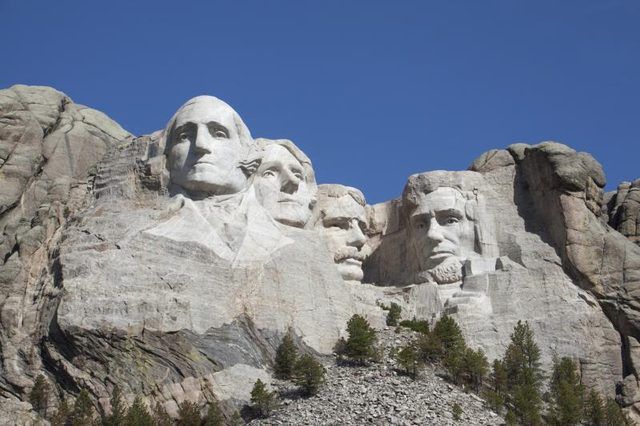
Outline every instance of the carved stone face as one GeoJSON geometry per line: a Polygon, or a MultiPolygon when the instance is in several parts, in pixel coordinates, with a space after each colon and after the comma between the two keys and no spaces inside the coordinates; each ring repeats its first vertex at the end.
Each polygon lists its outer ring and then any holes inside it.
{"type": "Polygon", "coordinates": [[[315,194],[315,186],[311,189],[307,183],[307,177],[303,166],[288,149],[280,145],[273,144],[266,147],[260,165],[255,174],[253,182],[258,200],[273,217],[277,221],[290,226],[299,227],[304,227],[311,215],[311,209],[315,194]]]}
{"type": "Polygon", "coordinates": [[[457,281],[461,278],[462,261],[474,252],[475,237],[474,230],[474,223],[468,219],[465,210],[467,201],[458,190],[448,187],[440,187],[422,198],[418,206],[410,217],[410,240],[417,257],[420,269],[431,274],[435,281],[440,284],[444,284],[457,281]]]}
{"type": "Polygon", "coordinates": [[[344,281],[361,281],[363,277],[362,262],[365,257],[361,250],[367,240],[364,232],[366,224],[365,208],[357,202],[348,193],[338,198],[326,197],[326,205],[322,206],[323,214],[321,224],[318,228],[334,256],[334,261],[344,281]]]}
{"type": "Polygon", "coordinates": [[[247,178],[239,167],[239,163],[249,149],[239,136],[235,118],[237,114],[229,106],[215,98],[202,96],[194,99],[183,106],[176,115],[169,141],[168,162],[171,178],[171,182],[190,191],[214,195],[234,193],[242,190],[247,178]]]}

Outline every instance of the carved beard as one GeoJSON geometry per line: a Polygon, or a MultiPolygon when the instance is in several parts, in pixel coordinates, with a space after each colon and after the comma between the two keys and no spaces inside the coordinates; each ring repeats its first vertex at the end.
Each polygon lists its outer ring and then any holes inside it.
{"type": "Polygon", "coordinates": [[[458,257],[452,256],[444,260],[434,268],[422,271],[418,273],[418,278],[419,282],[434,282],[438,284],[449,284],[461,281],[463,277],[462,270],[463,265],[461,261],[458,257]]]}

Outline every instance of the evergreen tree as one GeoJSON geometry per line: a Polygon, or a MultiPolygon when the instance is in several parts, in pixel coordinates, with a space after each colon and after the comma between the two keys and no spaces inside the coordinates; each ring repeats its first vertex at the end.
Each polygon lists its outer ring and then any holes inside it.
{"type": "Polygon", "coordinates": [[[608,426],[623,426],[631,424],[630,420],[626,416],[614,398],[607,398],[607,399],[604,405],[604,409],[606,422],[605,424],[608,426]]]}
{"type": "Polygon", "coordinates": [[[466,346],[464,340],[461,330],[453,318],[447,315],[443,315],[439,321],[435,324],[432,334],[441,342],[444,356],[448,354],[459,354],[463,352],[466,346]]]}
{"type": "Polygon", "coordinates": [[[93,406],[89,394],[86,389],[82,389],[75,401],[71,415],[71,426],[85,426],[91,424],[93,421],[93,417],[94,413],[93,406]]]}
{"type": "Polygon", "coordinates": [[[424,320],[418,320],[417,321],[415,317],[411,320],[403,320],[398,324],[402,327],[408,328],[416,332],[425,334],[429,333],[429,325],[428,321],[424,320]]]}
{"type": "Polygon", "coordinates": [[[140,396],[136,396],[132,404],[127,411],[124,422],[127,426],[154,426],[153,419],[147,408],[147,407],[140,396]]]}
{"type": "Polygon", "coordinates": [[[287,333],[284,337],[276,352],[274,368],[275,376],[281,379],[290,379],[292,378],[297,356],[297,349],[290,333],[287,333]]]}
{"type": "Polygon", "coordinates": [[[540,412],[542,402],[541,395],[542,375],[540,367],[540,351],[534,339],[534,334],[527,322],[518,321],[511,336],[511,342],[507,348],[503,362],[507,375],[507,399],[519,423],[526,425],[536,425],[541,423],[540,412]]]}
{"type": "Polygon", "coordinates": [[[320,387],[325,381],[325,367],[312,356],[308,354],[303,354],[298,360],[295,366],[294,381],[302,390],[306,395],[315,395],[318,391],[320,387]]]}
{"type": "Polygon", "coordinates": [[[251,392],[251,402],[257,415],[261,417],[267,417],[276,406],[277,405],[274,393],[267,390],[266,386],[259,378],[255,383],[253,388],[251,392]]]}
{"type": "Polygon", "coordinates": [[[205,416],[202,421],[203,426],[224,426],[224,418],[217,401],[212,401],[208,406],[207,412],[205,416]]]}
{"type": "Polygon", "coordinates": [[[243,421],[242,417],[238,411],[235,411],[230,421],[230,426],[240,426],[245,424],[244,419],[243,421]]]}
{"type": "Polygon", "coordinates": [[[355,313],[350,319],[347,325],[347,329],[349,336],[345,343],[345,353],[349,358],[363,365],[368,360],[377,356],[375,345],[377,339],[375,330],[369,324],[365,318],[355,313]]]}
{"type": "Polygon", "coordinates": [[[419,358],[421,362],[428,363],[433,363],[438,361],[442,358],[443,352],[443,346],[437,336],[432,332],[428,332],[421,335],[418,339],[416,344],[419,358]]]}
{"type": "Polygon", "coordinates": [[[463,363],[463,372],[466,384],[477,392],[479,391],[487,374],[488,374],[489,366],[487,359],[482,349],[474,350],[470,348],[467,348],[464,354],[463,363]]]}
{"type": "Polygon", "coordinates": [[[47,414],[48,402],[50,394],[51,388],[44,376],[41,374],[37,376],[34,385],[29,395],[29,401],[32,405],[34,410],[42,416],[46,418],[47,414]]]}
{"type": "Polygon", "coordinates": [[[176,425],[179,426],[200,426],[201,420],[200,409],[196,403],[184,400],[179,406],[178,409],[178,419],[176,425]]]}
{"type": "Polygon", "coordinates": [[[173,421],[165,409],[163,405],[159,402],[157,402],[154,407],[152,415],[154,424],[156,426],[173,426],[173,421]]]}
{"type": "Polygon", "coordinates": [[[485,398],[489,404],[490,408],[494,410],[496,413],[500,413],[504,405],[507,389],[507,374],[503,363],[501,360],[495,359],[492,365],[492,372],[490,378],[490,389],[485,394],[485,398]]]}
{"type": "Polygon", "coordinates": [[[387,316],[386,319],[386,324],[389,326],[397,326],[401,316],[401,307],[397,304],[393,302],[392,302],[388,310],[387,316]]]}
{"type": "Polygon", "coordinates": [[[404,371],[412,377],[416,378],[419,371],[420,366],[420,362],[418,350],[416,348],[415,344],[410,344],[398,351],[395,357],[398,363],[404,371]]]}
{"type": "Polygon", "coordinates": [[[550,416],[551,423],[558,425],[574,425],[579,424],[582,419],[584,393],[584,389],[580,382],[574,362],[569,358],[565,357],[559,360],[554,358],[553,371],[549,391],[551,399],[550,416]]]}
{"type": "Polygon", "coordinates": [[[588,395],[585,404],[584,415],[584,419],[586,424],[594,426],[600,426],[605,424],[606,417],[605,412],[604,403],[598,392],[594,390],[591,390],[588,395]]]}
{"type": "Polygon", "coordinates": [[[112,394],[110,400],[111,410],[111,414],[103,417],[103,425],[108,426],[120,426],[124,424],[126,412],[120,389],[116,384],[112,390],[112,394]]]}
{"type": "Polygon", "coordinates": [[[56,411],[50,420],[52,426],[65,426],[71,414],[70,408],[66,399],[64,396],[62,396],[58,407],[56,411]]]}

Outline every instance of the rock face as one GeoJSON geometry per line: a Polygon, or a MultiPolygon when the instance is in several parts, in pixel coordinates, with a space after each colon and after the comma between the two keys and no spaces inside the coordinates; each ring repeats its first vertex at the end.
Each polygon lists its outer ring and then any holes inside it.
{"type": "Polygon", "coordinates": [[[305,350],[328,355],[354,313],[365,315],[375,326],[383,327],[385,314],[377,304],[395,302],[403,306],[403,317],[433,320],[445,313],[455,316],[472,347],[482,347],[490,358],[501,357],[517,320],[530,321],[542,351],[544,367],[549,368],[554,355],[577,359],[585,383],[607,395],[616,395],[616,386],[625,405],[639,404],[640,329],[637,288],[640,284],[640,248],[632,242],[637,235],[637,184],[622,188],[605,203],[603,189],[606,181],[600,165],[589,155],[556,143],[520,144],[482,154],[466,172],[424,172],[410,177],[400,198],[369,207],[359,190],[341,185],[317,185],[311,161],[291,140],[254,139],[238,113],[224,102],[209,96],[193,98],[179,109],[164,130],[135,139],[101,113],[76,105],[54,89],[17,86],[0,92],[0,220],[1,348],[0,394],[18,408],[40,372],[70,395],[85,387],[106,410],[114,383],[130,398],[137,393],[175,413],[180,402],[216,400],[229,407],[245,402],[257,377],[268,383],[273,354],[283,334],[290,330],[305,350]]]}
{"type": "Polygon", "coordinates": [[[640,178],[632,182],[622,182],[614,193],[608,194],[609,198],[605,206],[609,221],[609,225],[625,236],[631,241],[640,246],[640,178]]]}

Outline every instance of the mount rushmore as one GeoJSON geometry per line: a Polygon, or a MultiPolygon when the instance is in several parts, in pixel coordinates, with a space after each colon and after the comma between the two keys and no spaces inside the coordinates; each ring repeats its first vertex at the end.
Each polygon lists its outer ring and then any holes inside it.
{"type": "Polygon", "coordinates": [[[640,183],[622,183],[614,193],[604,193],[605,175],[599,163],[590,155],[558,143],[518,144],[481,154],[466,171],[429,171],[410,176],[396,199],[369,206],[362,192],[349,186],[317,183],[311,161],[292,140],[254,138],[236,110],[213,96],[194,97],[179,108],[163,130],[136,138],[101,112],[73,103],[66,95],[47,87],[16,86],[0,91],[0,349],[0,412],[29,412],[26,396],[40,373],[71,396],[84,387],[107,410],[113,385],[118,384],[127,396],[139,394],[175,413],[180,402],[216,400],[235,405],[246,401],[257,377],[268,383],[275,349],[289,329],[299,344],[319,354],[329,354],[353,313],[364,315],[375,327],[385,327],[383,304],[398,303],[404,318],[435,320],[445,313],[455,317],[471,347],[482,348],[491,360],[502,356],[516,321],[527,320],[535,332],[546,369],[555,357],[569,356],[578,362],[583,383],[617,398],[633,413],[640,408],[638,377],[640,365],[640,183]]]}

